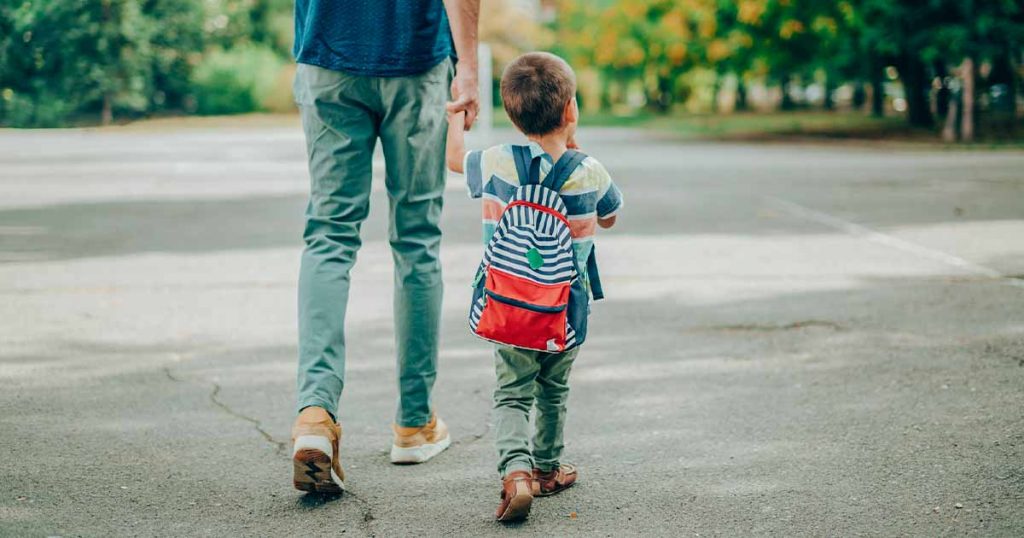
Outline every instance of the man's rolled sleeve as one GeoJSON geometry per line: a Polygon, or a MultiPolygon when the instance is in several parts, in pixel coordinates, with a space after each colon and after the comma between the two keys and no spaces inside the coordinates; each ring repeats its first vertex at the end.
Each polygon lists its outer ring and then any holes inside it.
{"type": "Polygon", "coordinates": [[[466,153],[464,160],[463,169],[466,180],[468,192],[470,198],[481,198],[483,189],[483,175],[482,162],[483,152],[479,150],[473,150],[466,153]]]}

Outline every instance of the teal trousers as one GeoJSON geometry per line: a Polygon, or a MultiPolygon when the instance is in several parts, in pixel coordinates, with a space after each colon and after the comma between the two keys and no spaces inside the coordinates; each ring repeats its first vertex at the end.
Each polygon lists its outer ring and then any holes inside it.
{"type": "Polygon", "coordinates": [[[563,448],[563,433],[569,389],[568,380],[572,365],[579,351],[578,347],[563,353],[547,353],[499,345],[495,347],[495,361],[497,385],[494,395],[495,433],[498,456],[498,472],[502,477],[519,470],[530,471],[534,466],[545,472],[558,468],[563,448]],[[530,410],[536,406],[535,426],[532,435],[532,451],[530,445],[530,410]]]}
{"type": "Polygon", "coordinates": [[[385,185],[389,201],[389,239],[394,261],[394,312],[399,398],[395,422],[401,426],[419,426],[428,423],[432,412],[430,395],[436,376],[442,283],[439,253],[441,238],[440,222],[446,174],[445,157],[446,111],[452,67],[448,59],[423,74],[404,77],[365,77],[299,64],[293,89],[305,132],[311,181],[298,288],[299,359],[298,364],[298,409],[319,405],[336,417],[345,377],[345,319],[352,268],[361,245],[360,228],[370,209],[372,157],[377,139],[382,143],[386,172],[385,185]]]}

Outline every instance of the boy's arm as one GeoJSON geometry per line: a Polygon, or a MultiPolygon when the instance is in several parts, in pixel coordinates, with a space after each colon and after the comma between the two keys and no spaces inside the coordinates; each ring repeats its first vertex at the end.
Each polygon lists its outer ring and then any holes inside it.
{"type": "MultiPolygon", "coordinates": [[[[622,202],[620,201],[615,206],[612,214],[605,217],[598,217],[597,222],[600,227],[606,229],[613,227],[615,225],[617,216],[614,212],[622,202]]],[[[567,147],[570,149],[580,149],[578,144],[575,139],[574,133],[567,142],[567,147]]],[[[607,177],[607,180],[610,185],[609,190],[613,189],[617,190],[607,173],[603,168],[601,168],[603,176],[607,177]]]]}
{"type": "Polygon", "coordinates": [[[606,169],[598,162],[596,168],[601,186],[599,193],[603,191],[596,207],[598,220],[597,222],[600,227],[606,229],[613,227],[617,220],[617,214],[623,203],[622,194],[615,183],[611,178],[606,169]]]}
{"type": "Polygon", "coordinates": [[[464,132],[465,112],[448,113],[448,128],[446,138],[446,145],[445,160],[447,167],[450,171],[464,175],[470,198],[480,198],[484,190],[483,152],[478,150],[468,151],[465,146],[464,132]]]}
{"type": "Polygon", "coordinates": [[[448,115],[447,145],[446,148],[446,162],[449,170],[458,173],[464,173],[464,161],[466,153],[464,137],[465,117],[466,113],[464,111],[448,115]]]}

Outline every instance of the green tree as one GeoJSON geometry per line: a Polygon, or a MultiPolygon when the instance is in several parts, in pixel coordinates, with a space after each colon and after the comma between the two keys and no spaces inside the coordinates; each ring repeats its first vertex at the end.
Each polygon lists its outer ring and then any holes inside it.
{"type": "Polygon", "coordinates": [[[202,23],[204,19],[201,0],[68,0],[57,2],[42,0],[1,0],[0,5],[0,115],[0,123],[15,125],[54,126],[62,124],[79,114],[99,113],[104,122],[111,121],[115,113],[137,114],[179,104],[187,91],[190,68],[203,48],[202,23]]]}
{"type": "Polygon", "coordinates": [[[667,112],[680,96],[681,90],[676,83],[681,75],[698,64],[705,46],[715,34],[716,23],[713,0],[620,0],[609,4],[564,2],[560,3],[557,41],[569,57],[583,65],[593,66],[600,70],[606,82],[638,83],[643,90],[648,106],[658,112],[667,112]]]}

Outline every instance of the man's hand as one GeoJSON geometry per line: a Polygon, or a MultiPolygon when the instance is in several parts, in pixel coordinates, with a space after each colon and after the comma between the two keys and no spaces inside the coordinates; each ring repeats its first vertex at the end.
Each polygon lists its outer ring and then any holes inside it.
{"type": "Polygon", "coordinates": [[[460,112],[465,112],[464,130],[469,130],[477,117],[479,110],[479,93],[478,74],[475,66],[469,66],[460,61],[456,67],[456,74],[451,86],[452,101],[447,104],[447,110],[449,114],[456,114],[460,112]]]}
{"type": "Polygon", "coordinates": [[[444,0],[454,43],[458,58],[455,77],[451,85],[451,93],[452,101],[447,104],[447,110],[451,114],[465,111],[464,129],[469,130],[477,117],[479,110],[478,65],[478,28],[480,0],[444,0]]]}

